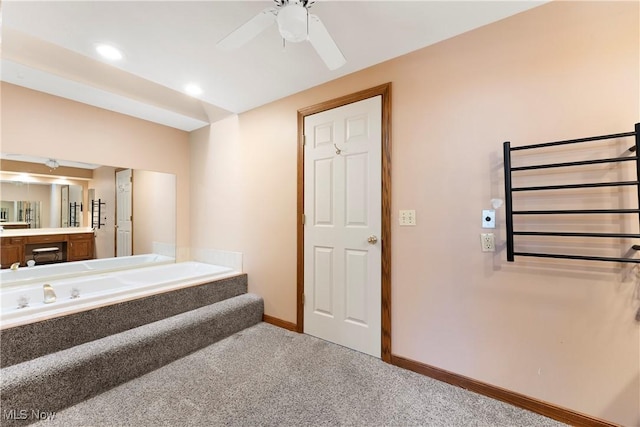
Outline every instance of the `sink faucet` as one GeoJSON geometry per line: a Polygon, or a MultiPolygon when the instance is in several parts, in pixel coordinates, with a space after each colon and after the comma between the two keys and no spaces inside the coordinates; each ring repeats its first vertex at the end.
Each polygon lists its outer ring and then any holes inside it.
{"type": "Polygon", "coordinates": [[[13,271],[18,270],[19,266],[20,266],[20,262],[16,262],[12,264],[11,263],[10,269],[13,270],[13,271]]]}
{"type": "Polygon", "coordinates": [[[50,284],[44,284],[43,286],[44,298],[44,303],[52,303],[56,301],[56,295],[53,288],[50,284]]]}

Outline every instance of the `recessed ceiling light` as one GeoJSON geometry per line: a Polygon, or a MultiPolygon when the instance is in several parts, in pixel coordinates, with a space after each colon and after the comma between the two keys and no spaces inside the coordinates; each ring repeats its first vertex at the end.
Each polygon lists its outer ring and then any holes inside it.
{"type": "Polygon", "coordinates": [[[196,97],[202,94],[203,92],[201,88],[198,85],[194,84],[187,84],[184,89],[187,94],[191,96],[196,97]]]}
{"type": "Polygon", "coordinates": [[[115,47],[107,44],[96,44],[96,50],[100,55],[106,59],[110,60],[115,61],[122,59],[123,55],[121,51],[115,47]]]}

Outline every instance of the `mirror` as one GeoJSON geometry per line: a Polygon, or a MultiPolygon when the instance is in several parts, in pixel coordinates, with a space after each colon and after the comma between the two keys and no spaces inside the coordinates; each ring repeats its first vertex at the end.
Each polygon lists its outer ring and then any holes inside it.
{"type": "Polygon", "coordinates": [[[14,179],[3,179],[0,183],[0,192],[2,199],[0,203],[0,224],[4,229],[35,228],[84,227],[84,214],[83,189],[82,185],[70,184],[59,184],[34,181],[23,182],[20,174],[14,179]]]}
{"type": "MultiPolygon", "coordinates": [[[[82,214],[84,205],[83,202],[83,194],[82,187],[75,185],[65,185],[60,187],[60,209],[61,213],[60,217],[60,221],[55,221],[60,223],[62,227],[82,227],[82,214]]],[[[52,200],[57,193],[55,187],[52,191],[52,200]]]]}
{"type": "MultiPolygon", "coordinates": [[[[2,153],[0,166],[0,223],[6,231],[2,233],[7,236],[12,223],[19,228],[53,228],[82,227],[95,230],[95,258],[108,258],[116,256],[123,236],[116,225],[119,187],[116,183],[116,175],[126,169],[110,166],[94,165],[56,160],[60,167],[53,168],[43,167],[47,159],[2,153]]],[[[126,237],[130,238],[128,254],[134,255],[154,253],[175,258],[176,246],[176,177],[172,174],[134,169],[130,175],[130,229],[126,237]]],[[[120,211],[124,204],[120,200],[120,211]]],[[[12,229],[11,233],[21,231],[12,229]]]]}

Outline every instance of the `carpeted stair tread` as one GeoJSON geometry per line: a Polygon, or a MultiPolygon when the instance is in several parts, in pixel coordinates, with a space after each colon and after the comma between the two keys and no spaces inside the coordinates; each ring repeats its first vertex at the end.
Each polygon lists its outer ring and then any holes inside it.
{"type": "MultiPolygon", "coordinates": [[[[253,294],[244,294],[229,299],[70,348],[2,369],[1,399],[3,409],[56,411],[74,404],[149,372],[255,324],[262,322],[263,310],[263,299],[253,294]]],[[[3,420],[3,425],[11,425],[12,421],[3,420]]]]}

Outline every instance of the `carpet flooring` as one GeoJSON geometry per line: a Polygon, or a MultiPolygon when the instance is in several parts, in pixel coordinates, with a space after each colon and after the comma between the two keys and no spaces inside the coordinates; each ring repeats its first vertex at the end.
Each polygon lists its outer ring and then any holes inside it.
{"type": "Polygon", "coordinates": [[[559,426],[563,424],[539,415],[385,363],[378,359],[305,335],[290,332],[265,323],[260,323],[147,374],[57,413],[54,418],[33,424],[43,426],[317,426],[559,426]]]}

